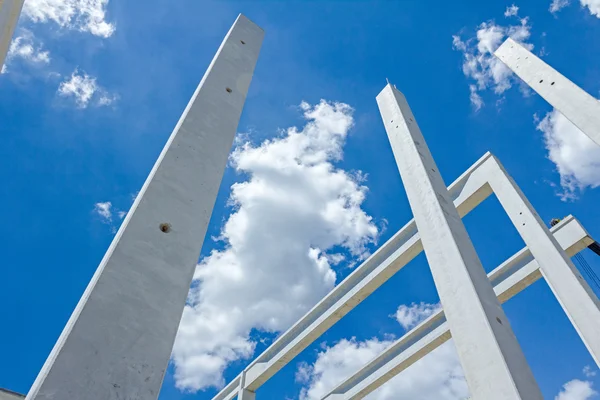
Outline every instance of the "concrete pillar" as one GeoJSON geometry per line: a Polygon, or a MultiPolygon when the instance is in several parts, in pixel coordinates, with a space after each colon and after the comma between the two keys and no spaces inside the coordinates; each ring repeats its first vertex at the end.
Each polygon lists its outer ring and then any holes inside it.
{"type": "Polygon", "coordinates": [[[246,378],[247,372],[246,370],[242,372],[240,382],[240,387],[239,385],[237,400],[255,400],[256,398],[256,393],[246,388],[247,382],[246,384],[247,379],[246,378]]]}
{"type": "Polygon", "coordinates": [[[595,294],[536,212],[531,204],[498,160],[494,157],[483,167],[488,169],[489,182],[498,199],[539,265],[542,274],[598,366],[600,366],[600,302],[595,294]]]}
{"type": "Polygon", "coordinates": [[[598,145],[600,145],[600,102],[515,41],[509,38],[496,50],[495,55],[536,92],[569,120],[598,145]]]}
{"type": "Polygon", "coordinates": [[[95,274],[27,396],[27,400],[85,399],[90,400],[154,400],[158,397],[185,302],[250,83],[264,35],[264,31],[241,14],[227,35],[185,110],[95,274]]]}
{"type": "Polygon", "coordinates": [[[24,0],[0,0],[0,70],[4,64],[10,45],[24,2],[24,0]]]}
{"type": "Polygon", "coordinates": [[[403,94],[394,87],[388,84],[376,98],[422,242],[425,252],[471,393],[476,400],[543,399],[542,395],[507,319],[490,283],[444,183],[423,136],[403,94]]]}

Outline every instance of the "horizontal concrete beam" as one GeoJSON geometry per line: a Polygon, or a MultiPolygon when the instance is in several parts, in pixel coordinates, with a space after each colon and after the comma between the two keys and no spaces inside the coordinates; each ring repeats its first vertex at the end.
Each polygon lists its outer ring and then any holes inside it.
{"type": "MultiPolygon", "coordinates": [[[[417,361],[437,348],[450,339],[451,335],[442,310],[440,310],[407,333],[370,361],[362,368],[354,374],[339,384],[322,399],[329,400],[343,400],[360,399],[372,392],[417,361]]],[[[533,258],[528,248],[525,247],[488,274],[500,302],[505,302],[542,277],[538,264],[533,258]]],[[[594,241],[579,222],[570,215],[550,230],[562,248],[571,256],[575,255],[594,241]]]]}
{"type": "MultiPolygon", "coordinates": [[[[408,223],[358,267],[297,322],[282,335],[247,367],[246,380],[248,389],[255,391],[323,333],[372,293],[421,252],[423,248],[413,219],[408,223]]],[[[481,179],[475,171],[493,155],[488,152],[451,184],[448,189],[460,216],[465,216],[492,193],[490,185],[481,185],[481,179]]],[[[212,400],[230,400],[236,396],[240,380],[238,376],[216,395],[212,400]]]]}

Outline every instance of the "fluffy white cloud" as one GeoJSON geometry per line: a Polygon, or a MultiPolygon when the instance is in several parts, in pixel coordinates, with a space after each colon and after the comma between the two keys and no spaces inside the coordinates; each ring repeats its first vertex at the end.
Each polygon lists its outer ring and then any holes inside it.
{"type": "Polygon", "coordinates": [[[563,385],[563,389],[555,398],[555,400],[588,400],[595,396],[597,393],[593,388],[592,382],[588,381],[583,381],[576,379],[570,381],[563,385]]]}
{"type": "Polygon", "coordinates": [[[505,17],[517,16],[518,14],[519,7],[513,4],[514,5],[508,6],[504,14],[505,17]]]}
{"type": "Polygon", "coordinates": [[[405,330],[409,330],[442,308],[440,304],[430,304],[422,302],[420,303],[412,303],[410,306],[404,305],[399,306],[394,317],[401,325],[405,330]]]}
{"type": "Polygon", "coordinates": [[[337,276],[331,265],[341,261],[340,252],[360,258],[366,256],[366,246],[377,238],[377,229],[370,218],[361,208],[367,188],[360,184],[360,174],[353,175],[334,167],[333,162],[341,159],[344,140],[353,123],[352,108],[346,104],[321,101],[315,107],[302,102],[301,108],[307,121],[303,128],[289,127],[280,137],[266,141],[256,147],[248,143],[239,146],[231,155],[233,168],[247,176],[247,180],[233,185],[229,202],[235,207],[222,228],[220,239],[226,244],[223,250],[213,252],[198,265],[173,351],[176,384],[180,389],[195,391],[212,386],[223,386],[223,371],[231,361],[251,357],[256,343],[250,336],[251,331],[278,332],[287,328],[334,287],[337,276]]]}
{"type": "Polygon", "coordinates": [[[105,20],[106,14],[106,10],[109,0],[26,0],[23,7],[23,14],[35,22],[45,22],[52,21],[64,28],[88,32],[94,35],[106,38],[112,35],[115,30],[114,24],[110,23],[105,20]]]}
{"type": "Polygon", "coordinates": [[[98,106],[106,106],[111,104],[119,98],[115,94],[110,94],[103,88],[97,84],[97,79],[87,74],[76,69],[69,78],[60,83],[58,90],[58,95],[65,97],[72,97],[79,108],[85,108],[95,99],[94,104],[98,106]]]}
{"type": "Polygon", "coordinates": [[[559,195],[564,201],[576,199],[579,192],[587,188],[594,188],[600,186],[600,148],[556,109],[547,114],[543,120],[538,124],[537,128],[544,133],[545,146],[548,151],[548,158],[555,164],[560,176],[560,182],[563,190],[559,195]]]}
{"type": "Polygon", "coordinates": [[[19,58],[27,62],[34,64],[48,64],[50,61],[50,55],[49,51],[43,49],[43,44],[37,40],[31,31],[25,29],[21,29],[15,39],[11,43],[7,57],[7,61],[10,61],[14,59],[19,58]]]}
{"type": "MultiPolygon", "coordinates": [[[[600,18],[600,0],[580,0],[581,7],[586,7],[591,14],[599,18],[600,18]]],[[[550,12],[554,14],[570,4],[570,0],[553,0],[550,7],[550,12]]]]}
{"type": "Polygon", "coordinates": [[[108,224],[112,224],[112,203],[110,202],[99,202],[94,205],[94,212],[95,212],[100,216],[103,221],[104,222],[108,224]]]}
{"type": "MultiPolygon", "coordinates": [[[[491,88],[497,94],[501,94],[511,87],[514,83],[519,82],[518,78],[497,58],[492,54],[506,38],[510,37],[530,50],[533,49],[533,45],[527,43],[530,33],[529,18],[520,18],[518,24],[499,25],[492,21],[484,22],[480,24],[474,37],[464,40],[458,35],[453,35],[453,49],[462,52],[464,57],[462,69],[465,76],[475,81],[475,84],[469,84],[470,100],[477,112],[484,104],[479,92],[491,88]]],[[[513,5],[505,11],[505,17],[518,17],[518,7],[513,5]]]]}
{"type": "MultiPolygon", "coordinates": [[[[465,379],[452,340],[428,355],[365,398],[372,400],[427,400],[431,399],[448,400],[461,400],[467,398],[469,394],[465,379]]],[[[359,369],[390,345],[392,341],[373,339],[360,342],[353,339],[343,339],[333,346],[325,348],[318,356],[316,361],[312,366],[301,362],[296,377],[298,381],[306,384],[300,395],[300,400],[318,400],[346,378],[359,369]]],[[[398,308],[395,317],[405,330],[409,330],[439,309],[439,304],[415,303],[409,305],[402,305],[398,308]]]]}
{"type": "Polygon", "coordinates": [[[551,13],[555,13],[559,11],[570,4],[570,0],[553,0],[550,6],[549,10],[551,13]]]}

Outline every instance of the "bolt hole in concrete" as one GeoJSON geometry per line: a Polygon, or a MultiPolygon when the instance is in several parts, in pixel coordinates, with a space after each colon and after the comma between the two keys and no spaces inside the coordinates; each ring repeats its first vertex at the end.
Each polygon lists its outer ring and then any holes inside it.
{"type": "Polygon", "coordinates": [[[539,83],[543,83],[543,80],[540,80],[539,83]]]}
{"type": "Polygon", "coordinates": [[[160,230],[164,233],[169,233],[171,230],[171,225],[167,223],[161,223],[159,227],[160,230]]]}
{"type": "Polygon", "coordinates": [[[556,82],[552,82],[551,85],[554,85],[555,83],[556,82]]]}
{"type": "Polygon", "coordinates": [[[227,86],[226,90],[228,93],[232,93],[232,89],[228,87],[227,86]]]}
{"type": "Polygon", "coordinates": [[[502,324],[502,320],[501,322],[500,318],[496,317],[496,319],[498,322],[498,323],[502,324]]]}
{"type": "Polygon", "coordinates": [[[245,45],[246,44],[243,40],[239,41],[241,42],[241,44],[245,45]]]}

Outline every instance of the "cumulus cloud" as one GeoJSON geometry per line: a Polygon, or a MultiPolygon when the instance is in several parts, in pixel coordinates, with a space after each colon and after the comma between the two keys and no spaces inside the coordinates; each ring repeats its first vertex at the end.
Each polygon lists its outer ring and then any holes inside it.
{"type": "Polygon", "coordinates": [[[556,109],[547,114],[543,120],[539,122],[537,129],[543,132],[546,149],[548,150],[548,158],[554,163],[559,174],[562,191],[559,195],[563,201],[573,200],[577,198],[579,193],[587,188],[594,188],[600,186],[600,148],[556,109]]]}
{"type": "Polygon", "coordinates": [[[518,14],[519,7],[513,4],[514,5],[508,6],[504,14],[505,17],[517,16],[518,14]]]}
{"type": "Polygon", "coordinates": [[[117,95],[108,93],[106,90],[97,84],[97,79],[77,69],[71,74],[71,76],[60,83],[58,90],[58,95],[65,97],[73,98],[79,108],[85,108],[92,103],[98,106],[106,106],[111,104],[118,99],[117,95]]]}
{"type": "MultiPolygon", "coordinates": [[[[462,400],[468,397],[469,393],[461,366],[451,340],[428,355],[365,398],[372,400],[427,400],[431,399],[448,400],[462,400]]],[[[296,376],[298,382],[306,384],[300,394],[300,400],[319,400],[338,384],[351,375],[392,344],[391,340],[372,339],[361,342],[353,339],[343,339],[331,347],[327,347],[319,353],[314,364],[300,363],[296,376]]],[[[395,317],[405,330],[409,330],[424,320],[439,309],[440,304],[414,303],[410,305],[402,305],[398,307],[395,317]]]]}
{"type": "Polygon", "coordinates": [[[576,379],[570,381],[563,385],[563,389],[555,398],[555,400],[588,400],[594,397],[597,393],[593,388],[592,382],[588,381],[583,381],[576,379]]]}
{"type": "Polygon", "coordinates": [[[112,224],[112,203],[110,202],[99,202],[94,205],[94,212],[99,215],[103,222],[108,224],[112,224]]]}
{"type": "MultiPolygon", "coordinates": [[[[600,18],[600,0],[580,0],[580,4],[582,8],[587,8],[590,13],[591,14],[599,18],[600,18]]],[[[549,11],[554,14],[570,4],[570,0],[553,0],[550,6],[549,11]]]]}
{"type": "Polygon", "coordinates": [[[50,55],[49,51],[43,49],[43,44],[35,37],[31,31],[22,28],[19,33],[11,43],[7,57],[8,61],[18,58],[33,64],[48,64],[50,61],[50,55]]]}
{"type": "Polygon", "coordinates": [[[422,302],[420,303],[412,303],[410,306],[404,305],[399,306],[394,317],[401,325],[405,330],[409,330],[442,308],[440,304],[430,304],[422,302]]]}
{"type": "Polygon", "coordinates": [[[51,21],[57,24],[63,28],[71,29],[90,33],[94,35],[106,38],[111,36],[115,30],[115,25],[106,21],[106,10],[109,0],[26,0],[23,7],[23,14],[34,22],[39,22],[43,23],[51,21]]]}
{"type": "Polygon", "coordinates": [[[306,123],[302,128],[290,127],[279,137],[265,141],[257,146],[248,143],[238,146],[231,155],[231,165],[248,179],[232,185],[229,202],[235,208],[224,224],[219,238],[226,246],[221,250],[215,250],[201,261],[197,268],[172,355],[177,388],[189,391],[197,391],[211,386],[220,387],[224,384],[223,371],[232,361],[251,357],[256,346],[250,332],[280,332],[288,327],[333,288],[337,277],[332,265],[341,261],[340,253],[346,257],[365,258],[369,244],[375,241],[378,231],[371,218],[360,208],[368,189],[359,182],[360,174],[351,174],[335,167],[333,163],[342,158],[344,141],[353,123],[352,108],[345,104],[322,101],[317,105],[300,104],[306,123]]]}
{"type": "Polygon", "coordinates": [[[463,53],[463,60],[462,69],[465,76],[476,83],[469,84],[471,102],[476,112],[485,104],[479,93],[487,89],[492,89],[496,94],[500,95],[520,80],[498,59],[493,54],[508,36],[520,43],[529,50],[533,50],[533,45],[526,42],[530,37],[529,17],[518,18],[518,6],[507,7],[505,14],[507,18],[515,18],[519,21],[515,24],[502,25],[496,24],[493,20],[481,23],[478,27],[475,36],[464,40],[458,35],[453,35],[453,48],[463,53]]]}

